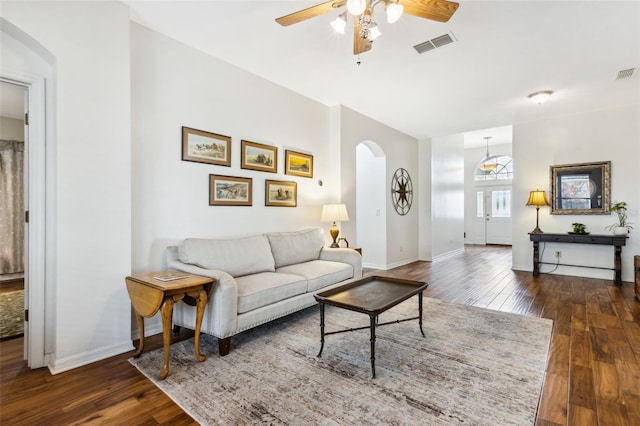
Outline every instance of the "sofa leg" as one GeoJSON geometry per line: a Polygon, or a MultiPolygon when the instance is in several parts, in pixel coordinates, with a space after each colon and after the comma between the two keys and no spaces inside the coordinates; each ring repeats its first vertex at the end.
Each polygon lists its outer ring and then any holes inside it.
{"type": "Polygon", "coordinates": [[[219,338],[218,341],[219,352],[220,356],[224,356],[228,355],[230,351],[230,347],[231,337],[226,337],[228,338],[219,338]]]}
{"type": "Polygon", "coordinates": [[[173,334],[176,335],[180,334],[181,326],[175,325],[173,325],[173,334]]]}

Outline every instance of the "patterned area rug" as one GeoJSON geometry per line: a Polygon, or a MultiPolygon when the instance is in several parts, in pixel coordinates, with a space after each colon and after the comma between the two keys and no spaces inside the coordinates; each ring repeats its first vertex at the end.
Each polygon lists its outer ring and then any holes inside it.
{"type": "MultiPolygon", "coordinates": [[[[194,359],[193,339],[171,345],[170,375],[163,381],[157,380],[162,363],[162,348],[129,360],[198,422],[205,425],[253,424],[338,425],[386,424],[403,425],[534,425],[546,365],[553,321],[505,313],[425,298],[424,313],[425,338],[420,334],[417,320],[382,326],[377,329],[376,356],[376,379],[371,379],[369,331],[365,330],[327,336],[322,358],[315,357],[320,347],[318,308],[310,308],[233,337],[231,353],[224,358],[217,354],[217,339],[202,335],[201,350],[209,358],[201,364],[194,359]]],[[[325,313],[327,331],[368,325],[368,316],[328,306],[325,313]]],[[[417,296],[381,315],[380,323],[417,315],[417,296]]]]}
{"type": "Polygon", "coordinates": [[[18,290],[14,291],[4,292],[0,293],[0,338],[4,338],[19,335],[24,333],[24,290],[18,290]]]}

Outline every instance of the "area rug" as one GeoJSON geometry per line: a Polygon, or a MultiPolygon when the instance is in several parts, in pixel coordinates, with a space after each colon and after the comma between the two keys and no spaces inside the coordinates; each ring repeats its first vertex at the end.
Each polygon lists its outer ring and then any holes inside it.
{"type": "MultiPolygon", "coordinates": [[[[424,311],[424,338],[420,333],[417,320],[382,326],[377,329],[376,354],[376,379],[371,378],[369,331],[365,330],[327,336],[321,359],[316,357],[320,345],[318,308],[310,308],[233,337],[231,353],[223,358],[217,354],[217,339],[203,335],[200,348],[208,359],[200,364],[195,359],[192,339],[171,345],[170,375],[163,381],[157,381],[163,358],[162,348],[130,360],[135,366],[198,422],[205,425],[272,424],[311,425],[358,425],[371,424],[416,425],[533,425],[546,367],[553,321],[500,312],[425,298],[424,311]]],[[[326,331],[369,325],[368,316],[326,306],[326,331]]],[[[382,315],[379,322],[394,321],[417,314],[417,298],[413,297],[382,315]]]]}
{"type": "Polygon", "coordinates": [[[24,334],[24,290],[14,290],[16,291],[0,292],[0,338],[6,338],[24,334]]]}

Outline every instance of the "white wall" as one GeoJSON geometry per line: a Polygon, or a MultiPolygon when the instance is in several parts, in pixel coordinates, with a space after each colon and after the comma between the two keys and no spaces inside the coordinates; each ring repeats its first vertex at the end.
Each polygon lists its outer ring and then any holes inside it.
{"type": "MultiPolygon", "coordinates": [[[[514,125],[513,151],[515,175],[513,190],[514,231],[513,236],[513,269],[532,270],[532,246],[528,234],[535,225],[535,209],[525,206],[529,191],[537,188],[545,189],[550,200],[549,166],[553,165],[602,161],[611,161],[611,201],[626,201],[630,207],[628,219],[636,225],[622,251],[623,281],[633,281],[633,255],[640,254],[640,191],[638,185],[640,181],[640,106],[632,106],[557,117],[550,119],[514,125]]],[[[613,248],[609,246],[600,246],[565,244],[547,244],[543,261],[554,261],[553,254],[556,249],[562,251],[561,263],[583,264],[613,268],[613,248]]],[[[587,231],[593,234],[609,234],[605,227],[615,222],[615,215],[550,215],[550,208],[540,208],[540,227],[543,231],[564,233],[571,230],[571,222],[580,222],[587,225],[587,231]]],[[[556,273],[567,275],[613,279],[613,272],[594,269],[559,267],[556,273]]],[[[550,270],[549,265],[543,265],[542,270],[550,270]]]]}
{"type": "Polygon", "coordinates": [[[49,365],[54,373],[131,349],[130,324],[130,306],[123,279],[130,273],[131,204],[130,191],[130,97],[129,14],[127,6],[116,2],[2,2],[2,17],[32,37],[51,53],[55,62],[54,94],[56,104],[46,112],[53,116],[55,136],[46,142],[56,145],[54,159],[55,183],[48,182],[48,215],[53,214],[53,241],[46,242],[54,248],[53,278],[46,283],[49,296],[54,298],[55,339],[49,365]]]}
{"type": "Polygon", "coordinates": [[[0,139],[5,140],[24,141],[24,121],[22,120],[5,117],[0,117],[0,139]]]}
{"type": "MultiPolygon", "coordinates": [[[[386,215],[387,219],[386,228],[386,268],[391,268],[412,262],[418,259],[418,220],[419,216],[417,198],[420,185],[418,181],[418,144],[416,139],[402,133],[346,107],[342,106],[341,111],[341,199],[347,206],[350,215],[356,212],[356,147],[363,141],[373,141],[383,150],[386,157],[386,166],[385,187],[379,189],[386,193],[386,215]],[[408,171],[412,179],[414,194],[414,204],[407,215],[401,216],[395,212],[390,195],[390,186],[393,175],[397,169],[402,167],[408,171]]],[[[355,235],[355,245],[361,246],[357,235],[355,222],[351,221],[343,224],[343,231],[349,235],[355,235]]],[[[363,253],[368,247],[362,246],[363,253]]]]}
{"type": "Polygon", "coordinates": [[[273,231],[287,231],[322,225],[328,231],[330,224],[320,223],[321,205],[331,200],[330,189],[338,180],[329,173],[329,143],[330,115],[327,107],[137,24],[132,24],[132,167],[133,201],[132,206],[133,228],[132,239],[134,272],[165,269],[165,248],[187,237],[221,238],[273,231]],[[231,167],[181,161],[181,125],[232,137],[231,167]],[[253,178],[253,205],[249,207],[208,205],[209,173],[253,178]],[[278,150],[278,174],[240,169],[240,139],[276,146],[278,150]],[[265,179],[297,181],[298,197],[296,208],[264,206],[265,179]],[[313,179],[284,175],[285,148],[314,155],[313,179]]]}
{"type": "Polygon", "coordinates": [[[432,260],[444,254],[463,249],[464,245],[464,140],[463,133],[451,136],[438,138],[434,138],[431,143],[431,230],[432,258],[427,260],[432,260]]]}

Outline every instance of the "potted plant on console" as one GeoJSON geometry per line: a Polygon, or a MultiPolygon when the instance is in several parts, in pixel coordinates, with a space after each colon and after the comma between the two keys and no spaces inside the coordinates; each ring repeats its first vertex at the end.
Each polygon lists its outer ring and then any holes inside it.
{"type": "Polygon", "coordinates": [[[610,210],[617,214],[618,220],[616,223],[606,227],[605,229],[611,230],[614,235],[625,235],[629,233],[630,229],[633,229],[627,218],[627,202],[621,201],[616,203],[611,206],[610,210]]]}

